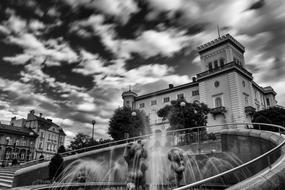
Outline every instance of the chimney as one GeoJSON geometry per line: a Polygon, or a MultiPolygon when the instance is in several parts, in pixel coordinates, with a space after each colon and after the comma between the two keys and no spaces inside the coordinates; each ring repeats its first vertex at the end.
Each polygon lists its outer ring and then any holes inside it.
{"type": "Polygon", "coordinates": [[[169,84],[169,88],[171,89],[175,86],[173,84],[169,84]]]}
{"type": "Polygon", "coordinates": [[[192,77],[192,81],[195,82],[196,82],[196,77],[192,77]]]}
{"type": "Polygon", "coordinates": [[[39,112],[39,116],[41,119],[43,114],[41,112],[40,114],[39,112]]]}

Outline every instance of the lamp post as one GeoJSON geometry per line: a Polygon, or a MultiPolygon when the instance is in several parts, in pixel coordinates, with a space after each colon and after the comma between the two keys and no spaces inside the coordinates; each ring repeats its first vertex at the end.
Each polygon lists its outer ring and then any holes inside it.
{"type": "Polygon", "coordinates": [[[31,139],[33,138],[31,137],[35,134],[31,131],[29,134],[30,136],[30,143],[29,147],[28,156],[27,154],[28,161],[33,159],[33,155],[32,157],[33,153],[32,155],[33,145],[34,145],[31,139]]]}
{"type": "Polygon", "coordinates": [[[184,114],[184,108],[186,105],[187,104],[183,101],[181,102],[180,103],[181,108],[182,106],[183,112],[183,119],[184,129],[185,127],[185,114],[184,116],[185,112],[184,114]]]}
{"type": "MultiPolygon", "coordinates": [[[[134,111],[132,111],[131,115],[133,119],[133,120],[135,124],[135,118],[137,115],[138,114],[134,111]]],[[[134,135],[134,134],[133,133],[133,135],[134,135]]]]}
{"type": "Polygon", "coordinates": [[[94,126],[96,123],[96,121],[94,120],[92,120],[92,126],[93,124],[92,133],[92,141],[94,141],[94,126]]]}
{"type": "Polygon", "coordinates": [[[7,138],[6,136],[6,143],[5,152],[3,160],[4,164],[3,164],[5,167],[8,162],[9,157],[8,159],[7,156],[7,152],[8,153],[7,149],[9,144],[10,139],[9,135],[7,138]],[[6,164],[5,161],[4,160],[6,160],[6,164]],[[7,161],[6,159],[7,158],[7,161]]]}

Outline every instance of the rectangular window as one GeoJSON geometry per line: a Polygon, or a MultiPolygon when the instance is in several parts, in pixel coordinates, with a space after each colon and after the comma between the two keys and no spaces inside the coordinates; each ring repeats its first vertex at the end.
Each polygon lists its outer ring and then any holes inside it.
{"type": "Polygon", "coordinates": [[[222,101],[221,97],[216,97],[215,100],[215,107],[217,108],[218,107],[222,107],[222,101]]]}
{"type": "Polygon", "coordinates": [[[139,108],[144,108],[145,106],[145,104],[144,103],[140,103],[139,106],[139,108]]]}
{"type": "Polygon", "coordinates": [[[269,98],[266,98],[267,107],[268,106],[270,106],[270,102],[269,98]]]}
{"type": "Polygon", "coordinates": [[[199,95],[199,90],[194,90],[196,91],[192,91],[192,96],[196,96],[199,95]]]}
{"type": "Polygon", "coordinates": [[[248,106],[249,104],[249,96],[245,94],[244,97],[245,102],[245,106],[248,106]]]}
{"type": "Polygon", "coordinates": [[[156,105],[157,105],[157,100],[152,100],[151,102],[151,106],[156,105]]]}
{"type": "Polygon", "coordinates": [[[184,99],[184,94],[182,93],[183,94],[178,94],[177,97],[177,99],[184,99]]]}
{"type": "Polygon", "coordinates": [[[170,101],[170,97],[165,97],[163,100],[164,104],[165,103],[170,101]]]}

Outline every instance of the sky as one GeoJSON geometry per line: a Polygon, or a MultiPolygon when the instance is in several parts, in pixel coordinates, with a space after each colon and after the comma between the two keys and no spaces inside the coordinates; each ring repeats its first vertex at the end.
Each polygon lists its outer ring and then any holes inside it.
{"type": "Polygon", "coordinates": [[[121,93],[130,87],[139,94],[143,94],[155,90],[167,88],[169,83],[176,85],[190,82],[192,77],[201,71],[201,64],[196,50],[197,46],[217,38],[217,24],[222,34],[229,33],[246,47],[245,58],[247,69],[252,72],[256,82],[262,86],[271,85],[278,94],[276,98],[279,105],[285,106],[285,63],[285,2],[281,0],[214,0],[60,0],[0,0],[0,121],[5,122],[10,121],[11,117],[25,118],[30,110],[34,109],[36,114],[43,113],[43,117],[50,118],[65,130],[68,141],[78,133],[90,134],[92,126],[91,121],[96,119],[95,132],[95,138],[109,138],[107,132],[109,120],[115,109],[122,105],[121,93]]]}

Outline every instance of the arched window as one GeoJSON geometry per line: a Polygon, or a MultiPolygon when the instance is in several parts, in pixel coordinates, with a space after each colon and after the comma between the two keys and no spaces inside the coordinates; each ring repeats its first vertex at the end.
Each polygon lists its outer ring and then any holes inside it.
{"type": "Polygon", "coordinates": [[[217,97],[216,99],[215,97],[215,107],[221,107],[222,106],[222,102],[221,97],[217,97]]]}
{"type": "Polygon", "coordinates": [[[209,70],[212,70],[213,69],[212,64],[212,62],[209,62],[208,65],[209,70]]]}
{"type": "Polygon", "coordinates": [[[223,67],[224,65],[224,58],[221,58],[220,61],[220,66],[223,67]]]}
{"type": "Polygon", "coordinates": [[[218,61],[216,59],[214,62],[214,67],[215,69],[218,68],[218,61]]]}

